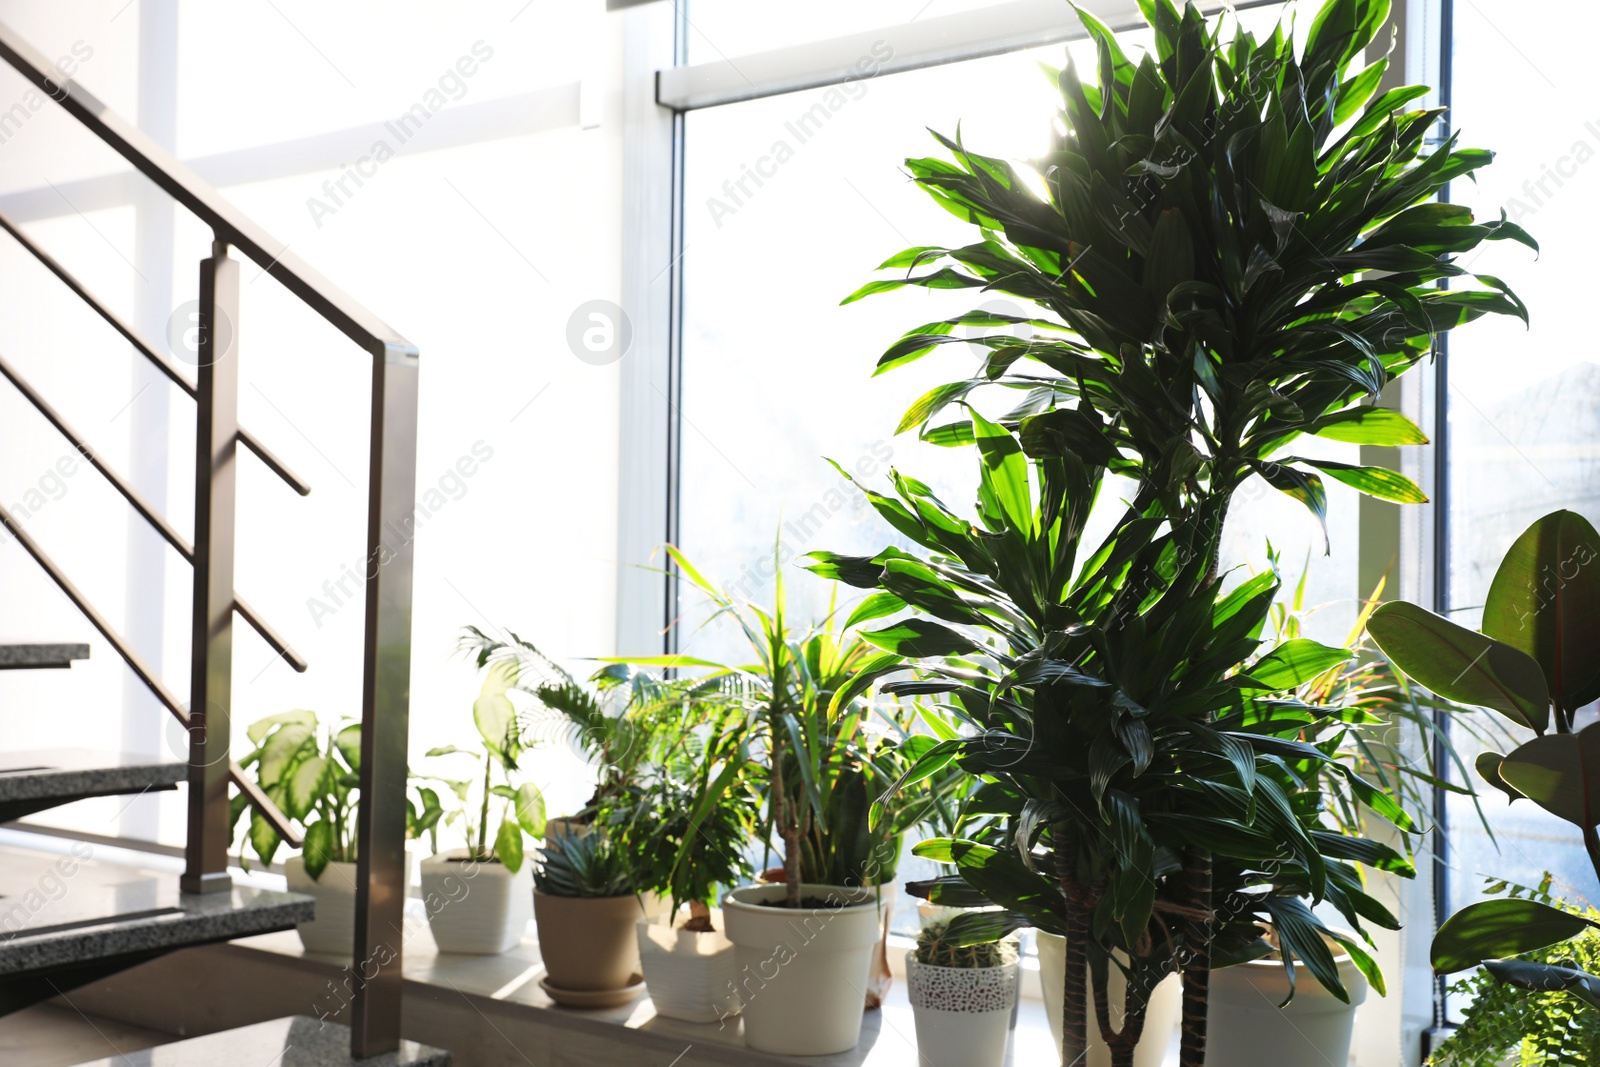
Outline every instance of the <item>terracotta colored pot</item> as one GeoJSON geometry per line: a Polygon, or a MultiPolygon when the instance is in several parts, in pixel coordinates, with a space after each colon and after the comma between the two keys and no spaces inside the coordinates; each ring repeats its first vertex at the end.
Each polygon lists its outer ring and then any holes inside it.
{"type": "Polygon", "coordinates": [[[540,951],[550,985],[572,991],[604,991],[624,988],[635,982],[640,970],[636,923],[646,917],[637,897],[630,895],[602,898],[578,898],[547,895],[535,889],[532,897],[540,951]]]}

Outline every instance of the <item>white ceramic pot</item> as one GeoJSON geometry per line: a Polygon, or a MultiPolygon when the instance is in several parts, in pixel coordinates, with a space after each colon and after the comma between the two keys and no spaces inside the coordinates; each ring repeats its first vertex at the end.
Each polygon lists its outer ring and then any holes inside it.
{"type": "MultiPolygon", "coordinates": [[[[738,1015],[741,1007],[737,993],[734,945],[719,928],[706,932],[691,931],[647,920],[637,922],[637,940],[644,980],[657,1014],[669,1018],[698,1023],[716,1022],[738,1015]]],[[[713,913],[714,926],[719,917],[713,913]]]]}
{"type": "Polygon", "coordinates": [[[421,863],[421,885],[423,899],[433,937],[440,952],[486,955],[499,955],[518,945],[532,916],[532,864],[526,861],[514,875],[498,862],[470,862],[468,850],[460,849],[430,857],[421,863]]]}
{"type": "Polygon", "coordinates": [[[1348,1062],[1357,1007],[1367,998],[1368,982],[1347,954],[1336,955],[1340,979],[1350,997],[1349,1005],[1337,999],[1301,965],[1297,965],[1294,997],[1283,1009],[1278,1007],[1290,993],[1283,965],[1278,959],[1263,959],[1216,970],[1211,973],[1208,1012],[1207,1061],[1235,1067],[1325,1067],[1329,1063],[1342,1066],[1348,1062]]]}
{"type": "Polygon", "coordinates": [[[932,1067],[1003,1067],[1016,1006],[1018,965],[1014,962],[986,968],[960,968],[929,965],[918,962],[915,948],[906,955],[907,994],[912,1002],[920,1063],[932,1067]]]}
{"type": "Polygon", "coordinates": [[[880,932],[879,906],[873,890],[804,883],[801,896],[821,902],[817,907],[785,909],[786,886],[781,883],[738,888],[724,898],[723,911],[727,937],[736,945],[737,994],[743,1006],[746,1045],[755,1050],[782,1055],[811,1056],[837,1054],[855,1048],[860,1038],[864,995],[873,949],[880,932]]]}
{"type": "MultiPolygon", "coordinates": [[[[1158,984],[1151,997],[1141,1039],[1135,1051],[1135,1067],[1162,1067],[1182,1016],[1182,989],[1180,976],[1174,973],[1158,984]]],[[[1039,930],[1036,941],[1043,998],[1055,1045],[1059,1054],[1062,1040],[1065,961],[1065,938],[1039,930]]],[[[1089,1049],[1086,1067],[1111,1067],[1110,1050],[1101,1037],[1096,1013],[1091,1009],[1088,1014],[1089,1049]]],[[[1121,971],[1114,967],[1109,969],[1108,994],[1114,1024],[1120,1024],[1126,986],[1121,971]]],[[[1214,1059],[1215,1064],[1236,1067],[1232,1060],[1214,1059]]]]}
{"type": "Polygon", "coordinates": [[[352,955],[353,944],[357,865],[353,863],[329,862],[315,881],[306,873],[302,856],[295,856],[284,862],[288,892],[306,894],[315,898],[315,920],[298,924],[297,930],[304,949],[309,952],[340,956],[347,959],[352,955]]]}

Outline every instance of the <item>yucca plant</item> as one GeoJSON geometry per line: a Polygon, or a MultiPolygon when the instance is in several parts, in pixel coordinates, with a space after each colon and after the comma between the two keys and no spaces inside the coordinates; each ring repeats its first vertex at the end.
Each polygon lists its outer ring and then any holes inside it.
{"type": "MultiPolygon", "coordinates": [[[[1139,0],[1154,35],[1154,52],[1132,60],[1101,21],[1078,12],[1098,50],[1097,85],[1069,63],[1059,76],[1063,107],[1050,152],[1026,166],[979,154],[940,136],[950,158],[908,160],[910,175],[941,206],[979,229],[973,244],[906,249],[882,264],[897,275],[872,282],[847,299],[905,287],[1000,291],[1037,308],[1024,318],[980,310],[913,328],[879,359],[879,374],[962,340],[990,350],[979,373],[935,388],[914,403],[899,425],[941,445],[976,444],[983,472],[975,524],[950,511],[919,481],[895,474],[896,497],[868,494],[888,522],[931,555],[819,556],[821,572],[877,591],[870,613],[918,612],[867,637],[937,675],[899,690],[947,693],[982,733],[933,752],[912,776],[949,761],[998,785],[986,802],[1010,822],[1014,851],[955,846],[967,858],[1002,864],[1031,901],[1047,899],[1036,856],[1050,856],[1068,938],[1065,1062],[1083,1056],[1090,986],[1101,1004],[1113,949],[1133,960],[1132,999],[1181,958],[1185,989],[1182,1064],[1201,1067],[1212,943],[1214,859],[1302,864],[1313,899],[1329,885],[1323,846],[1299,821],[1281,782],[1261,769],[1291,758],[1342,767],[1356,796],[1405,831],[1419,829],[1393,799],[1299,737],[1325,714],[1286,697],[1345,656],[1309,643],[1257,654],[1275,579],[1223,594],[1217,556],[1233,493],[1255,475],[1325,516],[1324,475],[1389,501],[1421,501],[1421,490],[1394,470],[1301,458],[1287,451],[1300,435],[1390,447],[1426,440],[1404,415],[1365,403],[1431,352],[1436,335],[1487,314],[1527,316],[1524,306],[1498,278],[1471,276],[1454,260],[1491,239],[1534,243],[1520,228],[1435,199],[1441,188],[1490,162],[1490,153],[1430,139],[1442,112],[1407,106],[1428,94],[1422,85],[1380,90],[1388,60],[1364,61],[1389,12],[1388,0],[1328,0],[1299,48],[1285,25],[1263,39],[1166,0],[1139,0]],[[1109,473],[1133,481],[1112,532],[1099,546],[1082,544],[1085,524],[1109,473]],[[986,418],[975,405],[991,386],[1021,395],[1009,412],[986,418]]],[[[1103,1025],[1117,1063],[1130,1063],[1143,1020],[1134,1001],[1121,1033],[1103,1025]]]]}

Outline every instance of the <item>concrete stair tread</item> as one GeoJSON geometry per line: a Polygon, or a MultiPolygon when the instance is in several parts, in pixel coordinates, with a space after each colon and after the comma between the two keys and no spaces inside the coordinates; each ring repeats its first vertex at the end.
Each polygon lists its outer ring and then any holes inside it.
{"type": "Polygon", "coordinates": [[[0,753],[0,822],[10,821],[44,809],[88,797],[139,793],[174,788],[187,777],[187,764],[145,755],[96,751],[84,748],[53,749],[0,753]]]}
{"type": "Polygon", "coordinates": [[[237,886],[224,893],[181,894],[176,876],[87,860],[88,845],[76,854],[52,856],[20,849],[0,848],[0,980],[115,959],[289,929],[314,917],[314,901],[308,896],[237,886]]]}
{"type": "Polygon", "coordinates": [[[213,1067],[218,1064],[257,1065],[264,1067],[449,1067],[449,1052],[403,1040],[398,1052],[357,1060],[350,1056],[350,1031],[345,1026],[306,1016],[295,1016],[270,1021],[80,1064],[76,1067],[213,1067]]]}
{"type": "Polygon", "coordinates": [[[0,670],[13,669],[58,669],[71,667],[73,661],[89,659],[90,655],[89,645],[84,643],[0,643],[0,670]]]}

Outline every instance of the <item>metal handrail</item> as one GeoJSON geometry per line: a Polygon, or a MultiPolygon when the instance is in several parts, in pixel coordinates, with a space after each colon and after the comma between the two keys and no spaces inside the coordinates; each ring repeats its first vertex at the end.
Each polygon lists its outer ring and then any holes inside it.
{"type": "MultiPolygon", "coordinates": [[[[129,342],[142,356],[182,390],[191,400],[196,398],[196,388],[173,364],[160,354],[154,346],[96,297],[70,272],[23,232],[11,219],[0,213],[0,226],[58,278],[76,295],[129,342]]],[[[310,494],[311,486],[253,435],[241,427],[239,431],[239,440],[281,479],[303,497],[310,494]]]]}
{"type": "MultiPolygon", "coordinates": [[[[284,822],[269,798],[227,757],[232,703],[232,621],[237,612],[268,634],[233,592],[238,447],[242,441],[287,480],[287,470],[243,435],[237,423],[239,264],[228,256],[231,245],[372,356],[372,367],[360,761],[361,802],[357,814],[357,880],[352,958],[365,961],[350,1012],[352,1057],[360,1059],[393,1051],[399,1047],[403,993],[401,925],[403,921],[408,719],[414,544],[404,532],[415,524],[418,349],[307,266],[181,163],[0,23],[0,58],[213,230],[212,254],[200,263],[200,357],[197,380],[191,392],[180,374],[62,269],[54,272],[196,401],[194,572],[190,704],[199,723],[190,733],[186,867],[179,886],[185,893],[232,889],[227,869],[232,817],[228,786],[235,785],[258,811],[284,822]],[[216,322],[233,322],[234,330],[212,329],[216,322]]],[[[172,712],[190,720],[155,677],[9,516],[0,519],[172,712]]]]}
{"type": "MultiPolygon", "coordinates": [[[[143,519],[189,564],[194,564],[194,547],[113,468],[106,464],[86,441],[4,358],[0,356],[0,372],[69,443],[115,488],[143,519]]],[[[282,636],[263,619],[255,609],[236,596],[235,609],[256,631],[269,646],[298,672],[303,673],[308,669],[307,661],[284,640],[282,636]]]]}
{"type": "MultiPolygon", "coordinates": [[[[0,509],[0,522],[106,640],[158,701],[186,727],[190,725],[190,713],[131,646],[125,638],[111,626],[61,569],[4,509],[0,509]]],[[[238,763],[230,760],[230,777],[278,834],[292,847],[301,847],[303,840],[294,830],[289,819],[244,771],[238,763]]]]}
{"type": "Polygon", "coordinates": [[[416,357],[417,349],[373,313],[338,289],[225,199],[207,183],[130,122],[121,117],[80,84],[63,76],[55,64],[0,22],[0,58],[24,76],[35,88],[53,99],[102,141],[211,228],[216,238],[236,248],[279,281],[309,307],[376,358],[416,357]]]}

